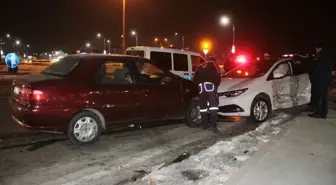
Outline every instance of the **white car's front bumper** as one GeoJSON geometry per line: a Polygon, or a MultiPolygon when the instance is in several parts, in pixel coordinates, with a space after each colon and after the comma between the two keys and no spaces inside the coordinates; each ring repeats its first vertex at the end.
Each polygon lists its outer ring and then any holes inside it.
{"type": "Polygon", "coordinates": [[[230,97],[220,96],[219,99],[219,107],[218,114],[224,116],[250,116],[250,108],[254,97],[251,97],[248,92],[247,92],[235,97],[230,97]]]}

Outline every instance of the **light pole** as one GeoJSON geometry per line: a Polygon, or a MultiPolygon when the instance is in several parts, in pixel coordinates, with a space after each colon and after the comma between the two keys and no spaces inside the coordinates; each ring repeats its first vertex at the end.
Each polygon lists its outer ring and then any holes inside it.
{"type": "Polygon", "coordinates": [[[180,33],[175,33],[176,37],[177,35],[181,35],[182,41],[182,50],[184,50],[185,44],[184,35],[183,35],[180,33]]]}
{"type": "MultiPolygon", "coordinates": [[[[2,60],[1,56],[4,54],[3,47],[2,46],[6,44],[6,43],[3,38],[4,37],[0,37],[0,62],[2,60]]],[[[6,38],[9,39],[10,39],[10,34],[6,34],[6,38]]]]}
{"type": "Polygon", "coordinates": [[[28,45],[30,44],[26,45],[26,50],[28,57],[29,55],[29,51],[30,45],[28,45]]]}
{"type": "Polygon", "coordinates": [[[122,11],[123,9],[122,15],[123,13],[122,18],[122,51],[124,54],[126,47],[126,39],[125,35],[126,29],[126,0],[123,0],[123,4],[122,7],[123,5],[122,11]]]}
{"type": "Polygon", "coordinates": [[[108,54],[110,54],[110,40],[107,40],[108,46],[109,46],[108,49],[108,54]]]}
{"type": "MultiPolygon", "coordinates": [[[[103,43],[104,41],[103,48],[103,53],[106,54],[106,49],[105,51],[106,46],[105,48],[106,40],[104,36],[103,38],[103,43]]],[[[98,33],[97,36],[97,37],[99,40],[102,36],[102,34],[98,33]]]]}
{"type": "Polygon", "coordinates": [[[162,46],[162,44],[160,40],[158,40],[160,39],[156,37],[155,39],[154,37],[154,43],[155,41],[157,48],[159,45],[160,44],[161,48],[162,46]],[[160,42],[160,43],[159,43],[159,42],[160,42]]]}
{"type": "Polygon", "coordinates": [[[136,46],[138,46],[138,35],[136,31],[132,31],[132,35],[135,36],[136,42],[136,46]]]}
{"type": "Polygon", "coordinates": [[[220,19],[220,23],[222,26],[226,26],[230,24],[230,22],[232,26],[233,35],[232,46],[231,52],[234,53],[235,53],[235,34],[236,30],[235,26],[231,21],[229,17],[225,16],[222,16],[220,19]]]}

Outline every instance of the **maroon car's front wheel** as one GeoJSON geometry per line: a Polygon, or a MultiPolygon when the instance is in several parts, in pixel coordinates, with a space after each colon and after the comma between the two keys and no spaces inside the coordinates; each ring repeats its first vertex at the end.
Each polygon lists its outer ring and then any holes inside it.
{"type": "Polygon", "coordinates": [[[197,101],[192,101],[187,111],[186,116],[186,125],[193,128],[199,127],[201,124],[202,119],[201,116],[199,108],[199,102],[197,101]]]}
{"type": "Polygon", "coordinates": [[[74,116],[70,122],[69,125],[68,134],[70,141],[71,141],[75,144],[84,144],[91,143],[99,139],[100,135],[101,137],[102,129],[101,122],[99,118],[95,113],[88,111],[82,111],[74,116]]]}

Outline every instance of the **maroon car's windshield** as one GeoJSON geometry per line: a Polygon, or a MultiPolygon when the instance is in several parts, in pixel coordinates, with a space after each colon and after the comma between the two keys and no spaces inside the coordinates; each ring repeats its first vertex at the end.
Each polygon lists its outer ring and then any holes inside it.
{"type": "Polygon", "coordinates": [[[48,75],[61,76],[61,77],[69,75],[78,65],[80,62],[80,58],[76,57],[72,57],[68,56],[61,59],[57,62],[54,63],[47,68],[43,71],[40,73],[48,75]]]}

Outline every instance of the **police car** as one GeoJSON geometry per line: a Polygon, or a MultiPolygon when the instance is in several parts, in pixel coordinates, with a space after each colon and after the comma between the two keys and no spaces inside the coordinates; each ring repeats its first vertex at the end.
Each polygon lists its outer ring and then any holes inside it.
{"type": "Polygon", "coordinates": [[[228,72],[222,79],[218,89],[219,103],[219,109],[218,114],[225,116],[244,116],[252,118],[255,122],[262,122],[271,116],[273,110],[288,108],[309,103],[311,94],[311,86],[308,73],[308,68],[304,66],[307,63],[301,63],[295,62],[290,58],[284,58],[286,59],[252,61],[244,63],[228,72]]]}

